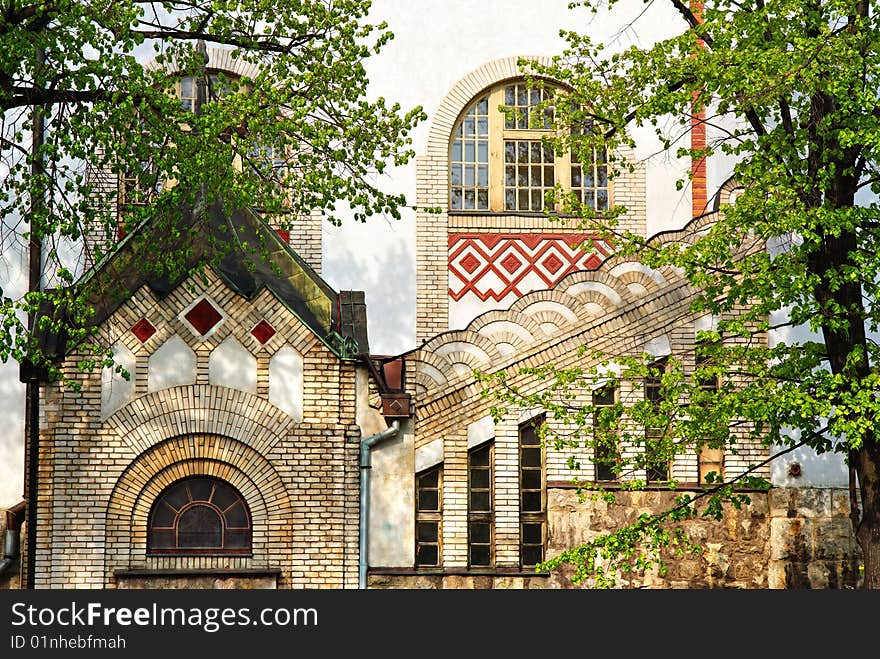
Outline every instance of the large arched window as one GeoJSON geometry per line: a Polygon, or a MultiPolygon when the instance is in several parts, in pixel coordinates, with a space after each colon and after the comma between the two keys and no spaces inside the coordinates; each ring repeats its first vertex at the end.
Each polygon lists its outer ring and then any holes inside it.
{"type": "Polygon", "coordinates": [[[450,189],[449,208],[453,211],[520,212],[542,212],[555,209],[546,208],[547,193],[558,183],[567,191],[575,193],[579,201],[589,208],[599,211],[609,210],[610,202],[607,159],[604,151],[595,150],[589,162],[578,162],[567,153],[560,156],[543,143],[543,139],[552,135],[552,109],[537,110],[539,103],[552,99],[549,90],[529,89],[523,81],[512,81],[497,86],[480,95],[463,113],[455,125],[450,142],[450,189]],[[507,115],[498,110],[502,106],[511,110],[507,115]]]}
{"type": "Polygon", "coordinates": [[[228,483],[212,477],[200,476],[181,479],[168,487],[159,495],[149,515],[147,554],[250,554],[252,545],[252,526],[249,508],[240,493],[228,483]]]}

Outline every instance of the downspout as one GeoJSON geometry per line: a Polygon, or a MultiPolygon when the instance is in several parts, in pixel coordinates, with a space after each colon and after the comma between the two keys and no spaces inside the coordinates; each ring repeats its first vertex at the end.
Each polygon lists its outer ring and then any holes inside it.
{"type": "MultiPolygon", "coordinates": [[[[27,565],[23,588],[34,590],[36,575],[38,496],[38,481],[40,438],[40,384],[38,376],[27,382],[25,408],[25,440],[27,460],[25,465],[26,481],[25,487],[27,528],[27,565]]],[[[29,243],[29,273],[28,292],[38,292],[43,290],[42,281],[43,253],[42,233],[34,228],[45,205],[46,192],[43,184],[44,166],[41,152],[45,139],[45,118],[43,108],[35,104],[33,108],[31,176],[35,180],[40,181],[39,188],[31,191],[31,225],[29,243]]],[[[38,314],[32,311],[28,319],[28,331],[33,338],[39,332],[38,314]]],[[[45,51],[41,48],[37,48],[37,62],[42,65],[45,61],[45,51]]]]}
{"type": "Polygon", "coordinates": [[[380,432],[370,436],[361,441],[360,448],[360,514],[359,519],[360,523],[359,534],[359,576],[358,589],[366,589],[367,583],[369,528],[369,509],[371,458],[371,448],[388,439],[394,438],[399,433],[400,421],[395,419],[391,426],[380,432]]]}
{"type": "Polygon", "coordinates": [[[0,561],[0,578],[15,561],[19,554],[19,541],[21,530],[25,517],[26,503],[23,501],[6,511],[6,527],[4,545],[3,557],[0,561]]]}

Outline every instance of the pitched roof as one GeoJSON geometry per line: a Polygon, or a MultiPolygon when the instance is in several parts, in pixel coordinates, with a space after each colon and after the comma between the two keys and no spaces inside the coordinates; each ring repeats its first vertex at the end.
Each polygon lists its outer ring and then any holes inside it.
{"type": "MultiPolygon", "coordinates": [[[[182,194],[176,207],[162,211],[143,222],[77,283],[94,311],[90,325],[102,324],[139,286],[146,285],[160,298],[168,294],[196,269],[202,266],[211,268],[229,288],[250,301],[265,287],[341,358],[369,352],[365,329],[346,336],[341,333],[340,295],[332,288],[251,208],[241,208],[228,212],[219,198],[207,204],[208,195],[201,190],[194,194],[182,194]]],[[[349,334],[354,329],[350,323],[346,323],[349,334]]]]}

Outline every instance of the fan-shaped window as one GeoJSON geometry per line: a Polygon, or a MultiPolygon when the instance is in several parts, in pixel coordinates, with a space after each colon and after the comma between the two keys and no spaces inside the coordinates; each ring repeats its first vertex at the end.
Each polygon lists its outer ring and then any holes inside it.
{"type": "Polygon", "coordinates": [[[553,111],[549,108],[538,108],[539,104],[552,100],[554,91],[528,88],[522,81],[498,85],[476,99],[463,113],[455,125],[450,143],[449,176],[450,189],[449,209],[455,211],[523,212],[542,212],[555,209],[547,207],[548,194],[558,182],[566,192],[573,192],[581,204],[599,211],[609,210],[610,204],[607,157],[603,150],[594,150],[588,161],[579,162],[568,153],[559,155],[546,145],[544,139],[553,133],[553,111]],[[506,114],[499,111],[500,106],[506,108],[506,114]]]}
{"type": "Polygon", "coordinates": [[[244,499],[232,486],[218,479],[200,476],[183,479],[166,488],[158,497],[150,513],[147,552],[151,554],[251,554],[252,530],[250,511],[244,499]]]}

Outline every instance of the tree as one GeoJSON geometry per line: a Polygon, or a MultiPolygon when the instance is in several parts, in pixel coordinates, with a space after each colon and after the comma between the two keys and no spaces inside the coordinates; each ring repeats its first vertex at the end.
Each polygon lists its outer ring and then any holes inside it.
{"type": "MultiPolygon", "coordinates": [[[[0,15],[0,96],[3,178],[0,188],[0,217],[7,230],[36,249],[45,244],[46,291],[33,285],[23,300],[2,295],[0,357],[53,370],[34,335],[21,318],[40,309],[42,330],[64,331],[71,344],[93,345],[97,364],[111,364],[106,348],[89,333],[90,310],[75,282],[84,236],[107,236],[89,256],[97,263],[115,242],[120,221],[116,202],[128,203],[123,229],[130,230],[147,218],[167,218],[167,233],[175,234],[175,210],[193,191],[208,190],[229,208],[252,206],[274,217],[285,228],[316,209],[337,223],[349,207],[360,222],[376,213],[398,217],[404,197],[382,191],[374,178],[389,164],[402,164],[412,156],[407,133],[424,115],[420,107],[406,112],[380,98],[368,101],[363,61],[393,37],[386,26],[368,23],[369,0],[309,0],[305,2],[238,0],[231,2],[120,0],[5,0],[0,15]],[[199,42],[230,50],[232,58],[252,65],[240,79],[207,73],[199,42]],[[183,79],[205,88],[205,101],[195,114],[172,93],[183,79]],[[128,190],[100,190],[88,172],[104,169],[129,181],[128,190]],[[152,57],[159,66],[144,65],[152,57]]],[[[185,261],[182,254],[145,252],[144,265],[168,273],[185,261]]]]}
{"type": "MultiPolygon", "coordinates": [[[[745,422],[752,437],[792,448],[802,445],[843,454],[850,471],[851,521],[863,555],[865,588],[880,588],[880,349],[875,339],[880,315],[880,266],[878,210],[880,141],[880,28],[877,2],[849,0],[714,0],[704,4],[667,0],[679,17],[680,31],[648,47],[631,47],[615,54],[574,31],[564,32],[569,47],[547,67],[529,62],[533,74],[553,77],[572,88],[565,103],[556,102],[556,116],[562,131],[558,143],[588,157],[591,149],[632,144],[627,128],[653,125],[667,151],[699,162],[718,153],[735,159],[732,174],[742,190],[734,205],[723,206],[717,221],[689,245],[659,245],[616,229],[615,212],[600,217],[569,199],[569,210],[582,213],[584,225],[613,237],[620,252],[637,252],[649,266],[680,266],[700,293],[693,308],[724,317],[716,331],[703,332],[705,350],[694,378],[687,379],[673,362],[660,378],[660,402],[604,409],[574,404],[574,392],[599,376],[595,370],[541,368],[530,371],[547,381],[545,394],[526,400],[500,378],[489,378],[500,404],[541,404],[575,429],[572,437],[547,437],[545,441],[598,443],[604,433],[592,431],[593,412],[602,412],[601,427],[614,428],[624,411],[644,428],[662,427],[676,445],[660,446],[660,451],[700,450],[703,446],[735,448],[745,422]],[[815,340],[790,341],[771,347],[749,340],[772,325],[811,329],[815,340]],[[682,147],[694,115],[713,129],[716,136],[705,146],[682,147]],[[738,374],[738,386],[716,388],[704,386],[719,373],[738,374]],[[673,132],[664,129],[670,116],[681,120],[673,132]]],[[[656,549],[677,542],[668,524],[695,514],[721,515],[721,501],[744,502],[731,483],[712,483],[703,496],[680,498],[678,506],[597,541],[573,548],[546,564],[550,568],[569,561],[579,569],[575,577],[603,576],[602,565],[645,565],[649,558],[632,550],[640,542],[656,549]]],[[[621,379],[652,377],[647,360],[606,355],[622,364],[621,379]]],[[[645,468],[645,457],[617,469],[645,468]]],[[[583,2],[590,10],[615,9],[613,0],[604,7],[583,2]]]]}

